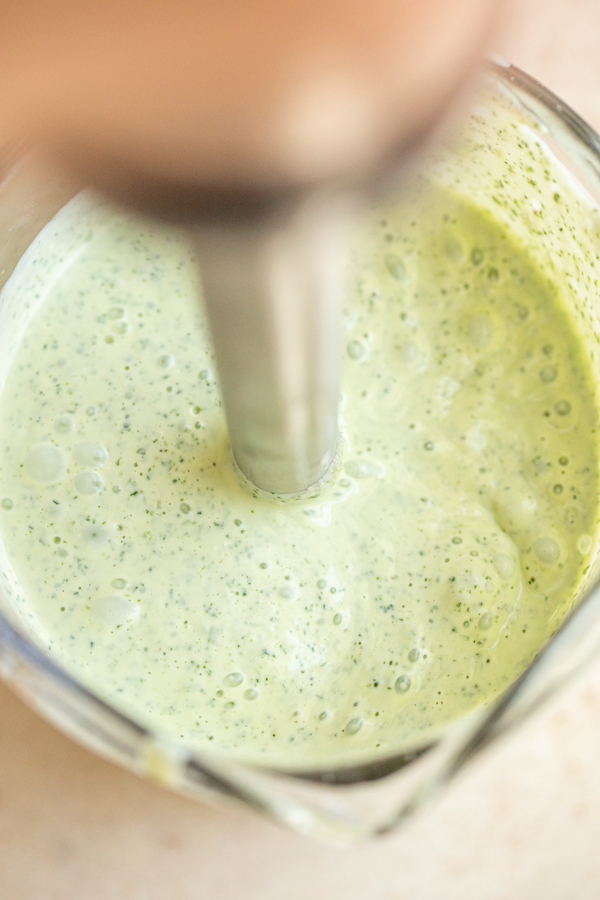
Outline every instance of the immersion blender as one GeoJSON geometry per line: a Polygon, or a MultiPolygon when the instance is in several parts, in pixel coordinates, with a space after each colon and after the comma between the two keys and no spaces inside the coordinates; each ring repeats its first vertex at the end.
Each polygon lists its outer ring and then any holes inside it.
{"type": "Polygon", "coordinates": [[[187,225],[198,256],[233,455],[244,477],[262,490],[280,495],[296,495],[325,479],[336,454],[340,355],[340,317],[349,222],[371,191],[405,164],[446,115],[479,57],[498,15],[495,0],[229,0],[78,0],[5,0],[0,38],[0,129],[37,143],[97,187],[143,211],[187,225]]]}

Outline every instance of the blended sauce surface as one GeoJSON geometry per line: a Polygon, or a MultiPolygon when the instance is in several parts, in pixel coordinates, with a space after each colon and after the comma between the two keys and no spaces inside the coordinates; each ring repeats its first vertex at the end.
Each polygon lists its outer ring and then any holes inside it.
{"type": "Polygon", "coordinates": [[[197,747],[233,751],[250,758],[299,764],[387,752],[428,735],[487,701],[517,677],[552,634],[573,602],[597,538],[598,484],[595,389],[585,347],[558,291],[501,223],[444,188],[428,186],[405,207],[380,215],[353,266],[353,293],[345,313],[341,425],[344,470],[319,496],[285,504],[249,494],[233,474],[206,320],[199,305],[195,263],[186,242],[82,194],[61,211],[27,252],[3,293],[38,306],[15,352],[0,399],[0,527],[6,555],[22,590],[18,598],[42,647],[80,680],[118,708],[197,747]]]}

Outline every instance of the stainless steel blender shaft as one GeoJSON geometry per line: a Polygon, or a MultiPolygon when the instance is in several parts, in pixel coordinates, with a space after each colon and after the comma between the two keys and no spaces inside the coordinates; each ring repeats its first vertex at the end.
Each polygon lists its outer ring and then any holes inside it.
{"type": "Polygon", "coordinates": [[[279,495],[300,492],[320,481],[337,453],[338,422],[341,294],[343,286],[348,204],[341,198],[311,196],[285,210],[252,221],[236,220],[201,225],[194,229],[194,240],[200,267],[203,291],[212,333],[233,456],[244,475],[259,488],[279,495]]]}

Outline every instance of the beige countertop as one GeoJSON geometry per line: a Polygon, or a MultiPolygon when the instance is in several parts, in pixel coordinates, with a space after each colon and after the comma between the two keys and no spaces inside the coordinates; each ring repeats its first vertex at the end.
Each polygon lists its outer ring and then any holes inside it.
{"type": "MultiPolygon", "coordinates": [[[[0,686],[0,900],[306,900],[510,900],[599,900],[600,884],[600,662],[536,719],[482,758],[438,802],[421,813],[405,831],[375,844],[350,851],[324,847],[276,828],[235,807],[215,809],[188,801],[143,782],[81,749],[45,724],[0,686]]],[[[552,88],[598,128],[600,124],[600,0],[513,0],[513,25],[496,44],[496,50],[552,88]]]]}

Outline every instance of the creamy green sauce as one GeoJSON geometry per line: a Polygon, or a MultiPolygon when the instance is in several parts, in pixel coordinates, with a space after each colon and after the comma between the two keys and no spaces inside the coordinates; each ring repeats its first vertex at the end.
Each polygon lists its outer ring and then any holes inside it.
{"type": "Polygon", "coordinates": [[[343,471],[320,496],[285,505],[249,493],[238,483],[231,464],[207,324],[200,308],[194,260],[184,240],[82,195],[65,207],[30,248],[3,293],[37,309],[15,350],[0,400],[0,530],[7,558],[21,589],[14,596],[37,639],[65,668],[117,708],[194,745],[294,765],[390,751],[418,741],[487,701],[517,677],[557,627],[577,593],[596,541],[598,488],[595,387],[583,341],[558,289],[500,221],[445,188],[429,187],[403,206],[378,214],[353,263],[351,298],[344,315],[344,357],[341,413],[343,471]]]}

